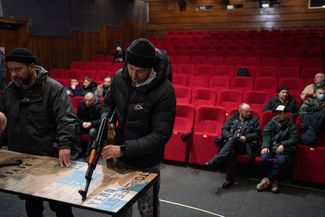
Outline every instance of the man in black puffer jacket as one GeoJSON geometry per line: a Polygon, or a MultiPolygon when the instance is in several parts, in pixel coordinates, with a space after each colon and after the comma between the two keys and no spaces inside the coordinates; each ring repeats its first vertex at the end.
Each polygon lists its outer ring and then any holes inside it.
{"type": "MultiPolygon", "coordinates": [[[[111,112],[116,107],[116,117],[118,121],[118,125],[116,131],[115,145],[111,144],[104,147],[103,152],[104,159],[117,158],[116,166],[120,168],[125,168],[145,171],[159,173],[159,166],[164,154],[164,147],[171,136],[175,118],[176,102],[174,90],[171,83],[167,79],[168,58],[160,52],[156,52],[154,46],[146,39],[141,38],[132,42],[130,46],[127,50],[126,61],[123,69],[119,70],[112,80],[111,91],[106,95],[105,104],[109,107],[111,112]]],[[[146,195],[139,199],[138,206],[141,216],[152,216],[153,206],[152,191],[149,190],[146,195]]],[[[123,216],[132,216],[132,209],[129,209],[123,216]]],[[[155,198],[158,204],[159,200],[155,198]]]]}

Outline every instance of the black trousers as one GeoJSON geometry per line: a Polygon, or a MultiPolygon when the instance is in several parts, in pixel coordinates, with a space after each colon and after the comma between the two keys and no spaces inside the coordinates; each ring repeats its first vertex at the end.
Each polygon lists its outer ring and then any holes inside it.
{"type": "MultiPolygon", "coordinates": [[[[43,205],[44,200],[42,199],[29,196],[23,196],[20,198],[25,200],[25,204],[26,212],[28,217],[43,217],[44,206],[43,205]]],[[[49,201],[49,205],[51,210],[55,212],[57,217],[73,217],[72,208],[63,203],[54,201],[49,201]]]]}
{"type": "Polygon", "coordinates": [[[214,163],[215,164],[219,166],[222,162],[226,162],[226,174],[227,172],[226,180],[231,181],[233,181],[236,175],[236,154],[247,154],[249,159],[249,163],[254,163],[255,157],[255,152],[253,146],[249,143],[245,142],[241,142],[238,138],[232,138],[232,139],[225,143],[225,144],[221,149],[219,153],[215,156],[212,159],[214,163]]]}

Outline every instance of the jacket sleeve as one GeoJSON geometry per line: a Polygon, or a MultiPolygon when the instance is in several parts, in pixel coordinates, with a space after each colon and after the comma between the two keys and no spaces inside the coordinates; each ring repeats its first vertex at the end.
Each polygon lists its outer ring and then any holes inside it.
{"type": "Polygon", "coordinates": [[[95,112],[94,119],[95,120],[91,121],[91,126],[94,127],[98,127],[100,124],[101,120],[102,106],[98,103],[96,106],[96,110],[95,112]]]}
{"type": "Polygon", "coordinates": [[[267,103],[263,109],[263,111],[271,110],[272,112],[274,105],[273,98],[271,98],[267,103]]]}
{"type": "Polygon", "coordinates": [[[249,133],[245,135],[246,139],[247,143],[248,142],[259,140],[259,134],[260,126],[258,120],[254,118],[253,121],[251,133],[250,131],[249,133]]]}
{"type": "Polygon", "coordinates": [[[222,135],[225,139],[229,140],[233,135],[231,133],[231,128],[233,124],[234,120],[234,116],[231,117],[233,118],[231,118],[225,122],[225,123],[222,129],[222,135]]]}
{"type": "Polygon", "coordinates": [[[288,134],[290,134],[286,137],[288,137],[288,139],[280,142],[280,144],[281,144],[287,149],[291,147],[291,146],[295,146],[298,142],[297,129],[295,124],[291,124],[289,128],[288,134]]]}
{"type": "Polygon", "coordinates": [[[272,147],[272,121],[269,121],[265,127],[264,129],[262,141],[261,149],[266,148],[267,148],[271,149],[272,147]]]}
{"type": "Polygon", "coordinates": [[[160,101],[159,105],[157,105],[152,114],[150,124],[151,122],[151,131],[148,135],[132,140],[126,140],[124,144],[126,148],[124,156],[129,157],[127,156],[137,157],[154,153],[162,153],[164,149],[165,145],[168,141],[172,134],[173,129],[176,110],[176,100],[174,91],[171,88],[171,90],[162,95],[162,99],[160,101]]]}
{"type": "Polygon", "coordinates": [[[310,98],[308,99],[306,99],[300,107],[299,111],[299,115],[301,115],[305,113],[309,112],[310,107],[311,109],[312,103],[310,102],[310,98]]]}
{"type": "Polygon", "coordinates": [[[70,149],[77,135],[77,129],[76,131],[77,122],[77,118],[75,113],[67,97],[65,89],[60,87],[54,86],[51,92],[50,108],[52,116],[55,120],[59,149],[64,149],[68,148],[70,149]]]}

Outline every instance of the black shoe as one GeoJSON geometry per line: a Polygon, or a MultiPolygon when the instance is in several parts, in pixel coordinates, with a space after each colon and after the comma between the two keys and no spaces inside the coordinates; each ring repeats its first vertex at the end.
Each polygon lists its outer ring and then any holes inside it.
{"type": "Polygon", "coordinates": [[[206,162],[205,165],[208,169],[219,170],[220,165],[212,160],[210,160],[206,162]]]}
{"type": "Polygon", "coordinates": [[[227,189],[228,188],[235,183],[234,182],[233,180],[227,180],[223,183],[222,187],[223,189],[227,189]]]}

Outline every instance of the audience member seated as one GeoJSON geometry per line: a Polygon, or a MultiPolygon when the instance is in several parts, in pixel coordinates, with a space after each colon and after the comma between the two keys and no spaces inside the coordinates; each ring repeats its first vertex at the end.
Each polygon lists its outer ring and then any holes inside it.
{"type": "Polygon", "coordinates": [[[89,92],[84,96],[84,100],[80,102],[78,106],[77,115],[80,127],[80,134],[89,134],[89,139],[88,144],[86,144],[82,141],[81,140],[81,145],[83,153],[87,156],[89,150],[88,150],[90,146],[96,138],[97,133],[101,120],[102,105],[95,99],[95,95],[93,93],[89,92]]]}
{"type": "Polygon", "coordinates": [[[83,91],[81,87],[78,86],[79,84],[78,80],[75,78],[71,78],[70,81],[70,86],[67,87],[67,95],[71,97],[78,96],[82,96],[83,91]]]}
{"type": "Polygon", "coordinates": [[[302,119],[302,123],[301,126],[304,131],[303,135],[301,137],[301,142],[304,144],[311,145],[315,145],[315,142],[319,134],[324,132],[325,126],[325,92],[324,85],[321,85],[317,86],[316,84],[316,88],[314,94],[310,97],[306,99],[303,103],[300,108],[299,113],[300,114],[302,119]]]}
{"type": "Polygon", "coordinates": [[[106,78],[105,76],[103,83],[99,85],[98,85],[96,90],[95,95],[99,98],[105,97],[106,93],[110,90],[111,80],[111,79],[108,75],[106,78]]]}
{"type": "Polygon", "coordinates": [[[117,46],[116,49],[114,56],[114,62],[124,62],[125,54],[125,53],[122,47],[121,46],[117,46]]]}
{"type": "Polygon", "coordinates": [[[89,76],[85,76],[83,80],[82,93],[83,97],[86,93],[90,92],[95,93],[95,92],[97,88],[97,84],[94,82],[92,80],[89,76]]]}
{"type": "Polygon", "coordinates": [[[284,105],[288,111],[288,112],[292,113],[295,118],[298,114],[299,106],[295,101],[293,97],[289,94],[289,91],[287,87],[285,86],[280,86],[278,89],[278,93],[272,98],[271,98],[265,106],[263,110],[264,111],[270,110],[273,111],[280,105],[284,105]]]}
{"type": "MultiPolygon", "coordinates": [[[[206,163],[207,166],[212,167],[217,169],[220,168],[222,162],[226,162],[226,169],[227,171],[226,180],[223,184],[222,188],[227,188],[234,184],[236,165],[236,154],[247,154],[249,159],[251,163],[254,163],[255,155],[258,144],[259,138],[259,123],[257,119],[251,115],[251,108],[247,103],[242,103],[239,107],[239,112],[235,113],[228,121],[226,121],[222,130],[221,145],[223,145],[219,153],[206,163]]],[[[216,142],[219,140],[217,138],[216,142]]]]}
{"type": "Polygon", "coordinates": [[[274,111],[278,114],[269,121],[264,130],[261,148],[261,161],[262,167],[266,175],[256,187],[258,191],[268,190],[271,186],[271,191],[275,193],[278,192],[278,179],[286,165],[293,157],[296,145],[298,141],[297,130],[296,125],[292,121],[288,115],[288,111],[284,105],[279,105],[274,111]]]}
{"type": "Polygon", "coordinates": [[[313,95],[317,85],[320,85],[318,84],[323,83],[324,86],[325,78],[325,74],[323,73],[316,73],[314,79],[314,83],[307,85],[304,89],[300,95],[301,100],[303,101],[310,96],[312,96],[313,95]]]}

